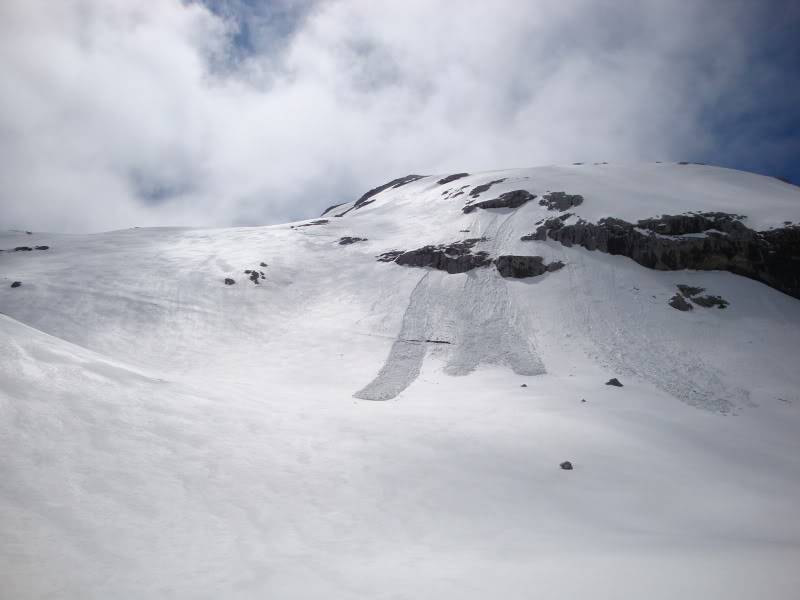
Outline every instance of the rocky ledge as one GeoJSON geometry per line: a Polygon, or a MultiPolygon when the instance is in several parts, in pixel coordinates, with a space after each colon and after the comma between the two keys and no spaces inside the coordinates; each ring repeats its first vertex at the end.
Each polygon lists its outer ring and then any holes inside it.
{"type": "Polygon", "coordinates": [[[800,298],[800,226],[794,225],[759,232],[749,228],[742,222],[743,216],[718,212],[698,212],[644,219],[632,223],[611,217],[592,223],[581,219],[573,224],[566,224],[569,214],[545,220],[533,234],[522,236],[522,240],[555,240],[568,247],[575,245],[615,255],[627,256],[643,266],[658,270],[722,270],[755,279],[796,298],[800,298]]]}
{"type": "Polygon", "coordinates": [[[462,210],[465,213],[470,213],[479,208],[483,209],[502,208],[517,208],[527,202],[536,198],[537,196],[525,190],[516,190],[502,194],[494,199],[474,203],[465,205],[462,210]]]}
{"type": "Polygon", "coordinates": [[[565,265],[560,261],[545,264],[542,256],[503,255],[493,260],[486,251],[472,252],[477,243],[487,241],[487,238],[471,238],[449,244],[437,245],[428,245],[418,249],[408,251],[396,250],[388,251],[376,257],[379,262],[394,262],[399,265],[413,267],[431,267],[451,274],[464,273],[480,267],[487,267],[494,264],[502,277],[509,278],[522,278],[533,277],[558,270],[565,265]]]}

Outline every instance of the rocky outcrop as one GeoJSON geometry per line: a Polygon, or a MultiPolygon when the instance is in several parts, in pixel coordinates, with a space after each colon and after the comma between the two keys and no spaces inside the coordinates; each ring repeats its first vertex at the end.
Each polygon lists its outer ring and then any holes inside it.
{"type": "Polygon", "coordinates": [[[469,173],[455,173],[457,174],[452,174],[445,177],[437,181],[437,185],[443,185],[462,178],[469,176],[469,173]]]}
{"type": "Polygon", "coordinates": [[[635,224],[609,217],[592,224],[583,220],[567,225],[562,218],[547,219],[532,235],[523,236],[523,240],[555,240],[568,247],[575,245],[615,255],[627,256],[645,267],[660,270],[724,270],[760,281],[796,298],[800,298],[800,226],[795,225],[759,232],[753,230],[742,224],[742,215],[714,212],[662,216],[640,220],[635,224]]]}
{"type": "Polygon", "coordinates": [[[407,251],[392,251],[381,254],[377,259],[382,262],[394,262],[399,265],[415,267],[429,267],[445,271],[451,274],[467,272],[475,268],[487,266],[492,262],[487,253],[482,251],[473,253],[472,249],[478,243],[486,240],[486,238],[472,238],[445,245],[428,245],[418,249],[407,251]]]}
{"type": "Polygon", "coordinates": [[[546,194],[545,194],[539,202],[539,205],[546,207],[548,210],[557,211],[565,211],[571,208],[582,204],[583,200],[583,196],[579,195],[570,195],[563,192],[551,192],[546,194]]]}
{"type": "Polygon", "coordinates": [[[339,203],[330,206],[321,213],[320,216],[321,217],[325,215],[329,212],[330,212],[336,208],[346,203],[339,203]]]}
{"type": "Polygon", "coordinates": [[[348,245],[353,244],[359,242],[367,241],[367,238],[344,236],[339,239],[338,244],[341,245],[348,245]]]}
{"type": "Polygon", "coordinates": [[[469,204],[463,207],[462,211],[469,214],[479,208],[483,209],[502,208],[517,208],[527,202],[536,198],[536,195],[524,190],[517,190],[503,193],[495,199],[469,204]]]}
{"type": "Polygon", "coordinates": [[[290,229],[295,229],[313,226],[323,225],[329,223],[329,220],[325,219],[317,219],[312,221],[298,225],[294,226],[290,226],[290,229]]]}
{"type": "Polygon", "coordinates": [[[720,309],[725,309],[729,305],[728,301],[720,296],[708,295],[706,296],[692,297],[692,302],[702,307],[707,308],[716,307],[720,309]]]}
{"type": "Polygon", "coordinates": [[[726,308],[730,303],[720,296],[710,295],[700,296],[706,289],[701,287],[696,287],[683,284],[678,284],[679,293],[672,297],[669,302],[670,306],[682,311],[688,311],[693,310],[693,304],[706,308],[716,307],[722,309],[726,308]],[[691,303],[686,301],[691,299],[691,303]]]}
{"type": "Polygon", "coordinates": [[[375,201],[374,196],[387,189],[400,187],[409,183],[425,177],[424,175],[411,174],[406,176],[395,179],[370,190],[361,196],[354,204],[352,208],[335,216],[339,217],[343,216],[352,210],[356,210],[375,201]]]}
{"type": "Polygon", "coordinates": [[[680,311],[684,312],[693,310],[693,306],[680,294],[676,294],[669,300],[668,304],[672,307],[680,311]]]}
{"type": "Polygon", "coordinates": [[[509,278],[523,278],[539,276],[547,272],[556,271],[564,266],[562,262],[558,261],[545,265],[543,257],[538,256],[501,255],[495,261],[496,268],[502,277],[509,278]]]}
{"type": "Polygon", "coordinates": [[[475,187],[471,190],[469,194],[471,197],[476,198],[481,194],[489,190],[493,185],[501,183],[505,181],[505,177],[500,179],[491,181],[487,183],[479,185],[475,187]]]}
{"type": "Polygon", "coordinates": [[[396,258],[406,251],[400,250],[391,250],[378,255],[376,258],[378,262],[394,262],[396,258]]]}

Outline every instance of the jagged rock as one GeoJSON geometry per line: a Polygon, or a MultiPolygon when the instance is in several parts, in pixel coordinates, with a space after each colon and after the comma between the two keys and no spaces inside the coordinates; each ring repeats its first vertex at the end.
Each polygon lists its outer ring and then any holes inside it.
{"type": "Polygon", "coordinates": [[[234,285],[236,281],[230,278],[225,278],[224,281],[225,285],[234,285]]]}
{"type": "Polygon", "coordinates": [[[545,194],[539,202],[539,205],[544,206],[549,210],[556,211],[565,211],[572,207],[582,204],[584,198],[580,195],[570,195],[563,192],[550,192],[552,193],[545,194]]]}
{"type": "Polygon", "coordinates": [[[564,461],[559,465],[562,470],[573,470],[573,464],[569,461],[564,461]]]}
{"type": "Polygon", "coordinates": [[[437,181],[437,185],[443,185],[462,178],[469,176],[469,173],[459,173],[455,174],[449,175],[437,181]]]}
{"type": "Polygon", "coordinates": [[[15,252],[24,251],[32,251],[32,248],[27,246],[17,246],[19,247],[15,247],[14,250],[15,252]]]}
{"type": "Polygon", "coordinates": [[[367,238],[344,236],[338,241],[339,245],[347,245],[363,241],[367,241],[367,238]]]}
{"type": "Polygon", "coordinates": [[[475,203],[464,206],[462,210],[465,213],[470,213],[479,208],[483,209],[498,208],[517,208],[527,202],[536,198],[536,195],[524,190],[516,190],[505,193],[494,199],[475,203]]]}
{"type": "Polygon", "coordinates": [[[605,385],[608,385],[618,387],[623,387],[623,385],[617,378],[613,378],[608,381],[607,381],[605,385]]]}
{"type": "Polygon", "coordinates": [[[579,245],[587,249],[626,256],[646,267],[658,270],[725,270],[763,282],[796,298],[800,298],[800,226],[794,225],[768,231],[756,232],[740,222],[741,215],[709,212],[672,215],[640,220],[635,225],[620,219],[606,218],[595,224],[581,220],[568,226],[558,219],[549,219],[531,235],[522,238],[539,240],[552,239],[568,247],[579,245]]]}
{"type": "Polygon", "coordinates": [[[19,281],[15,281],[9,286],[12,288],[17,288],[21,286],[22,284],[23,283],[19,281]]]}
{"type": "Polygon", "coordinates": [[[705,291],[705,288],[700,287],[696,287],[683,284],[678,284],[677,287],[682,295],[686,297],[691,297],[700,294],[705,291]]]}
{"type": "Polygon", "coordinates": [[[706,296],[691,297],[692,302],[702,307],[709,308],[715,306],[720,309],[725,309],[729,305],[728,301],[719,296],[708,295],[706,296]]]}
{"type": "Polygon", "coordinates": [[[549,263],[545,269],[549,272],[553,272],[559,270],[565,266],[563,262],[561,261],[555,261],[550,263],[549,263]]]}
{"type": "MultiPolygon", "coordinates": [[[[488,266],[492,262],[486,252],[477,252],[473,254],[470,250],[479,242],[486,241],[486,238],[472,238],[447,245],[434,246],[430,245],[414,250],[402,252],[394,258],[395,263],[403,266],[424,267],[429,267],[445,271],[451,274],[462,273],[480,267],[488,266]]],[[[385,253],[378,259],[389,263],[389,253],[385,253]]]]}
{"type": "Polygon", "coordinates": [[[481,194],[489,190],[493,185],[501,183],[505,181],[505,177],[500,179],[491,181],[485,184],[478,185],[471,190],[469,194],[471,197],[476,198],[481,194]]]}
{"type": "Polygon", "coordinates": [[[668,302],[670,306],[680,311],[689,311],[693,310],[693,306],[688,302],[685,299],[681,294],[675,294],[668,302]]]}

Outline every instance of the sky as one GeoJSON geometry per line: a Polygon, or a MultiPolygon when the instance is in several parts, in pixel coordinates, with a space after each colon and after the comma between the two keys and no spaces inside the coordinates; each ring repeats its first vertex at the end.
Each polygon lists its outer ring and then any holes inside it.
{"type": "Polygon", "coordinates": [[[408,173],[433,174],[579,162],[695,161],[748,170],[800,182],[800,5],[791,0],[494,0],[490,1],[420,0],[158,0],[2,0],[0,14],[0,229],[72,232],[92,232],[138,226],[218,226],[271,224],[317,216],[326,206],[355,199],[366,190],[408,173]]]}

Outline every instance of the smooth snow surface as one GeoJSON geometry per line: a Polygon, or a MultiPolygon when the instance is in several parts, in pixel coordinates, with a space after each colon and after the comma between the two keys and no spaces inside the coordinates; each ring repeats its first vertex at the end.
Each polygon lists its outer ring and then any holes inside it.
{"type": "Polygon", "coordinates": [[[438,187],[439,174],[379,193],[373,202],[337,218],[352,202],[327,213],[328,224],[228,229],[137,229],[83,236],[11,232],[0,234],[0,249],[49,244],[49,251],[0,252],[0,598],[484,599],[489,598],[796,598],[800,585],[800,301],[754,281],[723,272],[655,272],[626,259],[547,242],[520,242],[538,220],[557,215],[532,201],[516,209],[461,211],[468,194],[448,199],[442,192],[505,178],[476,200],[486,200],[515,189],[582,194],[585,203],[569,211],[591,221],[610,215],[628,220],[695,210],[740,213],[754,230],[800,222],[800,189],[770,178],[698,165],[651,164],[548,167],[475,174],[438,187]],[[541,256],[567,264],[562,270],[525,280],[504,280],[492,266],[460,275],[375,261],[379,253],[486,236],[474,251],[541,256]],[[703,287],[731,302],[727,309],[673,310],[667,303],[679,283],[703,287]],[[244,269],[264,270],[266,278],[252,284],[244,269]],[[341,247],[341,236],[369,239],[341,247]],[[613,376],[624,382],[622,388],[603,385],[613,376]]]}

